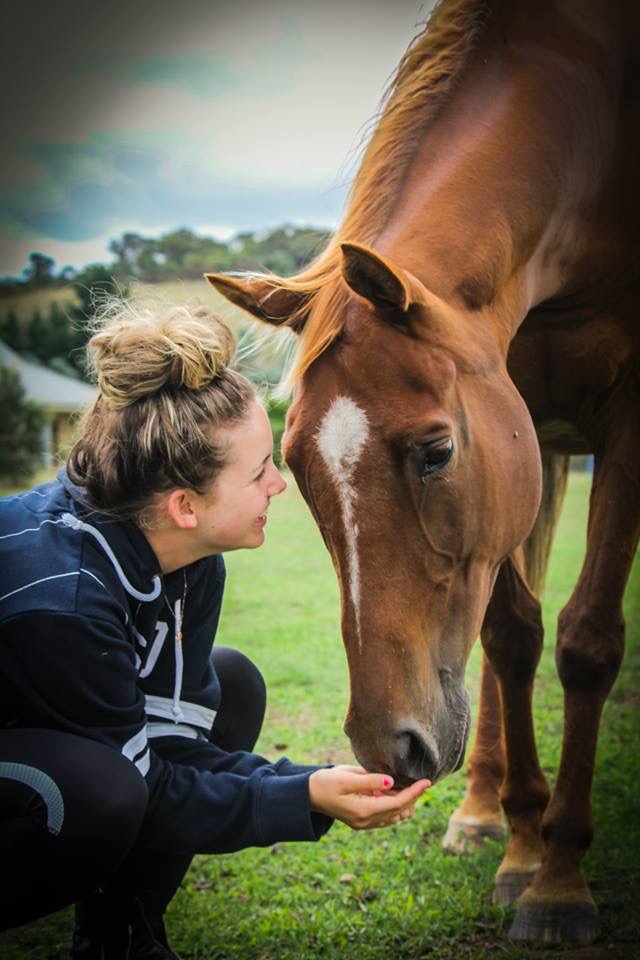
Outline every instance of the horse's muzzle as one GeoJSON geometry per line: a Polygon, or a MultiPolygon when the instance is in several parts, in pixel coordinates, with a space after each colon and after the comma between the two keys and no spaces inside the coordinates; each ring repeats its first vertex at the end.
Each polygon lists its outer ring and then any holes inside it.
{"type": "Polygon", "coordinates": [[[401,787],[420,779],[428,779],[433,783],[460,768],[463,762],[470,725],[468,703],[465,692],[461,690],[454,696],[448,695],[445,700],[446,706],[436,722],[427,726],[410,718],[400,720],[390,729],[383,731],[378,723],[370,727],[366,723],[363,730],[358,723],[355,715],[351,714],[345,726],[345,731],[350,738],[354,754],[363,767],[373,772],[389,773],[393,776],[396,786],[401,787]]]}
{"type": "Polygon", "coordinates": [[[402,730],[395,736],[391,759],[396,781],[400,779],[406,783],[426,778],[433,782],[437,777],[441,767],[439,750],[433,737],[421,731],[416,726],[402,730]]]}
{"type": "Polygon", "coordinates": [[[351,723],[347,723],[344,730],[350,737],[354,754],[364,768],[372,771],[392,774],[396,786],[401,787],[420,779],[426,778],[434,782],[441,768],[441,758],[435,739],[417,725],[405,724],[396,732],[384,737],[378,736],[374,742],[360,740],[351,723]]]}

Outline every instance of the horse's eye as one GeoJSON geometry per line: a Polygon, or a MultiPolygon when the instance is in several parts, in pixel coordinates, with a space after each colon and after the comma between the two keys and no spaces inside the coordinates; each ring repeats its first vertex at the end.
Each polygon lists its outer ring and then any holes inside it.
{"type": "Polygon", "coordinates": [[[428,476],[443,468],[451,458],[454,448],[453,437],[445,437],[422,444],[418,448],[419,453],[420,475],[421,482],[425,483],[428,476]]]}

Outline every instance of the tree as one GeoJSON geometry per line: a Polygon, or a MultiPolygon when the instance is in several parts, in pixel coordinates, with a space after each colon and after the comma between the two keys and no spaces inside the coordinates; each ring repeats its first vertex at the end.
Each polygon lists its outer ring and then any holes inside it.
{"type": "Polygon", "coordinates": [[[173,264],[175,268],[179,271],[186,255],[198,250],[202,243],[202,239],[198,237],[190,230],[185,228],[181,228],[164,235],[157,242],[157,250],[166,257],[167,261],[173,264]]]}
{"type": "Polygon", "coordinates": [[[186,254],[184,258],[182,272],[184,276],[200,279],[205,272],[222,272],[233,269],[234,265],[233,256],[226,244],[211,240],[202,244],[199,250],[186,254]]]}
{"type": "Polygon", "coordinates": [[[4,315],[0,319],[0,339],[8,346],[15,351],[19,353],[25,348],[25,341],[21,324],[15,310],[11,309],[4,315]]]}
{"type": "Polygon", "coordinates": [[[47,324],[43,320],[40,310],[36,308],[27,326],[26,333],[26,352],[35,357],[42,362],[46,362],[49,358],[49,329],[47,324]]]}
{"type": "Polygon", "coordinates": [[[25,270],[26,277],[29,284],[36,287],[49,285],[55,279],[53,272],[55,263],[54,259],[47,255],[38,252],[34,252],[29,255],[29,265],[25,270]]]}
{"type": "Polygon", "coordinates": [[[90,321],[100,303],[110,296],[127,297],[128,289],[118,284],[110,267],[96,262],[88,266],[75,277],[74,288],[78,304],[70,309],[70,334],[67,358],[74,366],[82,378],[86,380],[85,351],[87,342],[91,334],[90,321]]]}
{"type": "Polygon", "coordinates": [[[285,227],[284,229],[289,241],[287,248],[296,261],[296,270],[302,270],[310,260],[317,256],[328,242],[331,235],[330,231],[320,229],[312,227],[285,227]]]}
{"type": "Polygon", "coordinates": [[[70,265],[68,265],[63,268],[60,271],[57,279],[63,284],[71,283],[75,277],[76,271],[74,267],[70,265]]]}
{"type": "Polygon", "coordinates": [[[67,309],[66,311],[57,300],[51,303],[48,318],[48,338],[49,350],[47,362],[57,358],[67,359],[72,346],[72,329],[67,309]]]}
{"type": "Polygon", "coordinates": [[[263,269],[281,276],[292,275],[296,270],[296,262],[292,254],[287,249],[277,249],[266,254],[262,259],[262,265],[263,269]]]}
{"type": "Polygon", "coordinates": [[[42,465],[41,442],[42,429],[45,423],[45,415],[38,405],[26,399],[25,392],[17,372],[5,366],[0,365],[0,407],[3,411],[3,415],[0,419],[0,477],[12,483],[28,481],[38,467],[42,465]]]}
{"type": "Polygon", "coordinates": [[[109,245],[109,251],[115,255],[118,261],[115,267],[116,272],[128,275],[138,275],[138,262],[141,255],[155,250],[155,241],[132,232],[123,234],[119,239],[112,241],[109,245]]]}

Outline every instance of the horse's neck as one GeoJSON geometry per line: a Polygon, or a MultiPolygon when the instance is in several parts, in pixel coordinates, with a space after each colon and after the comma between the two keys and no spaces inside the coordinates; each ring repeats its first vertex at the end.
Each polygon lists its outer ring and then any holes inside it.
{"type": "Polygon", "coordinates": [[[531,36],[525,44],[510,44],[509,55],[489,45],[479,48],[456,94],[424,135],[390,218],[375,245],[420,277],[427,287],[454,305],[473,311],[488,309],[506,346],[531,306],[572,287],[585,267],[593,234],[584,230],[585,215],[601,194],[613,148],[618,77],[603,60],[603,52],[588,36],[581,45],[573,38],[582,58],[541,46],[531,36]]]}

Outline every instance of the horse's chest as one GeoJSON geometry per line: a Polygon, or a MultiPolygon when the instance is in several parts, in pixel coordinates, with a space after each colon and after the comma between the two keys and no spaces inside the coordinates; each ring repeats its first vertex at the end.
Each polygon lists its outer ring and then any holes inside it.
{"type": "Polygon", "coordinates": [[[620,325],[603,319],[594,319],[587,323],[567,329],[545,326],[522,328],[511,345],[508,361],[510,374],[527,403],[541,440],[569,453],[578,453],[590,447],[593,439],[590,435],[590,411],[594,410],[600,399],[614,387],[629,361],[631,349],[629,337],[620,325]]]}

